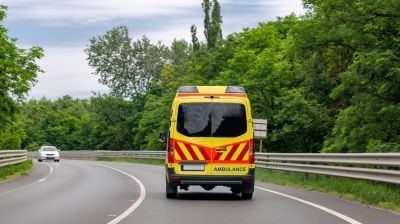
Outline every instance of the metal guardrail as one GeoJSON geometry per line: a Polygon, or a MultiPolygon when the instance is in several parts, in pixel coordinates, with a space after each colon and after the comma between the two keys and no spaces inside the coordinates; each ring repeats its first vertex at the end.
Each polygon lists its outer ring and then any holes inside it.
{"type": "Polygon", "coordinates": [[[27,160],[27,150],[0,150],[0,167],[1,167],[9,165],[21,163],[27,160]]]}
{"type": "MultiPolygon", "coordinates": [[[[262,168],[297,172],[326,175],[368,180],[391,183],[400,184],[400,153],[256,153],[255,161],[258,168],[262,168]]],[[[95,159],[99,157],[141,158],[152,159],[165,159],[165,151],[61,151],[61,159],[95,159]]],[[[30,153],[30,157],[36,158],[37,153],[30,153]]]]}
{"type": "MultiPolygon", "coordinates": [[[[103,157],[110,157],[131,158],[140,158],[155,159],[159,159],[161,160],[165,158],[165,152],[159,151],[103,151],[87,150],[84,150],[80,151],[60,151],[60,155],[61,159],[67,159],[90,160],[95,160],[96,158],[103,157]]],[[[31,158],[35,158],[35,160],[38,156],[38,152],[28,152],[28,156],[31,158]]]]}
{"type": "Polygon", "coordinates": [[[257,167],[270,169],[290,171],[343,177],[368,180],[391,183],[400,184],[400,153],[258,153],[256,156],[256,163],[257,167]]]}

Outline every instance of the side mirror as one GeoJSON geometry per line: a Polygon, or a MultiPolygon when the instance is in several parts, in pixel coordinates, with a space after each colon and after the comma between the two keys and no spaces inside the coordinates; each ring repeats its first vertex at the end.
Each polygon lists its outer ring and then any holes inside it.
{"type": "Polygon", "coordinates": [[[165,142],[166,140],[166,132],[164,131],[160,133],[159,137],[159,141],[161,142],[165,142]]]}

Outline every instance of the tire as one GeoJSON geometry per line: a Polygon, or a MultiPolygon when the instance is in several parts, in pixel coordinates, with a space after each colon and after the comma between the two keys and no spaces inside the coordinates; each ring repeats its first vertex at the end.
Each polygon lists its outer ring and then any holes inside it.
{"type": "Polygon", "coordinates": [[[242,187],[241,198],[244,199],[252,199],[254,190],[254,178],[253,180],[243,183],[242,187]]]}
{"type": "Polygon", "coordinates": [[[38,162],[42,162],[42,159],[38,159],[38,162]]]}
{"type": "Polygon", "coordinates": [[[176,199],[177,197],[177,193],[168,193],[167,191],[166,196],[166,198],[171,199],[176,199]]]}
{"type": "Polygon", "coordinates": [[[249,200],[247,199],[252,199],[253,195],[253,193],[246,193],[242,192],[241,194],[241,198],[244,199],[249,200]]]}
{"type": "Polygon", "coordinates": [[[174,199],[177,198],[177,186],[169,183],[168,182],[166,179],[166,198],[170,199],[174,199]]]}

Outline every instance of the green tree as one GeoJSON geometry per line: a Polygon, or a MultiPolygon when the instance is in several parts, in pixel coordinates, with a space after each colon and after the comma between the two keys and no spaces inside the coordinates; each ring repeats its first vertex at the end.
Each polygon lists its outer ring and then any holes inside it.
{"type": "Polygon", "coordinates": [[[285,152],[302,152],[315,153],[320,151],[322,147],[322,140],[329,130],[329,126],[327,125],[329,118],[325,108],[314,100],[307,100],[305,99],[301,89],[294,89],[287,91],[280,97],[276,99],[278,108],[280,108],[274,116],[274,123],[275,129],[272,133],[271,138],[272,143],[274,143],[280,146],[276,151],[285,152]]]}
{"type": "Polygon", "coordinates": [[[191,37],[193,49],[195,52],[199,50],[200,49],[200,45],[199,41],[197,37],[197,27],[194,25],[192,25],[191,28],[191,37]]]}
{"type": "Polygon", "coordinates": [[[396,0],[382,1],[365,0],[361,1],[332,1],[328,0],[322,1],[306,0],[305,4],[310,10],[308,16],[296,29],[295,35],[296,45],[304,62],[305,80],[305,85],[309,91],[308,94],[313,96],[320,102],[330,108],[332,116],[338,114],[332,134],[327,137],[324,151],[344,152],[351,151],[362,152],[367,150],[374,151],[373,145],[377,145],[377,149],[384,149],[383,144],[400,144],[398,128],[396,125],[388,125],[384,132],[380,128],[382,124],[389,124],[380,119],[383,115],[389,122],[391,116],[397,117],[400,94],[400,52],[399,48],[400,18],[400,6],[396,0]]]}
{"type": "Polygon", "coordinates": [[[113,95],[133,98],[145,94],[153,86],[159,84],[161,76],[161,71],[166,62],[167,48],[159,42],[157,45],[153,45],[148,38],[144,36],[137,41],[133,41],[129,36],[128,28],[124,26],[120,26],[107,31],[105,35],[91,38],[89,46],[85,50],[89,64],[95,70],[94,75],[100,75],[99,82],[109,87],[113,95]]]}
{"type": "Polygon", "coordinates": [[[221,27],[222,21],[222,17],[220,13],[220,5],[218,1],[217,0],[213,0],[212,2],[208,0],[203,0],[202,6],[204,14],[204,33],[207,43],[208,49],[213,50],[215,50],[222,39],[222,31],[221,27]]]}
{"type": "Polygon", "coordinates": [[[37,75],[41,70],[35,62],[43,56],[43,50],[39,47],[34,47],[27,49],[18,48],[16,44],[16,39],[8,37],[7,30],[2,23],[2,22],[6,15],[7,6],[0,5],[0,132],[4,130],[6,125],[11,123],[16,113],[18,112],[19,104],[23,99],[26,94],[31,88],[35,84],[37,75]]]}
{"type": "Polygon", "coordinates": [[[340,112],[333,129],[332,136],[324,142],[325,147],[323,151],[328,152],[389,152],[400,151],[400,117],[396,116],[400,113],[400,105],[392,104],[388,104],[385,100],[365,94],[358,95],[352,100],[355,104],[346,108],[340,112]]]}
{"type": "Polygon", "coordinates": [[[203,0],[202,6],[204,13],[205,43],[198,42],[196,26],[191,27],[192,43],[176,39],[167,47],[159,43],[154,45],[145,37],[136,41],[130,39],[127,27],[116,27],[102,36],[92,38],[86,51],[89,63],[100,77],[100,82],[109,86],[112,91],[112,95],[95,95],[87,100],[77,100],[67,96],[53,101],[47,99],[33,100],[21,104],[23,112],[16,117],[17,121],[0,131],[0,146],[36,148],[43,144],[57,144],[68,149],[90,149],[161,150],[166,146],[158,141],[158,134],[168,127],[170,106],[178,87],[182,85],[237,85],[245,87],[252,104],[252,115],[256,118],[267,118],[269,122],[269,136],[264,147],[271,152],[330,152],[385,152],[400,151],[400,105],[400,50],[399,46],[400,20],[400,5],[394,0],[383,1],[363,0],[305,0],[306,15],[298,17],[294,14],[235,33],[222,39],[220,7],[218,1],[203,0]]]}
{"type": "Polygon", "coordinates": [[[90,104],[88,108],[90,115],[90,120],[88,124],[88,131],[89,135],[87,139],[93,149],[104,150],[130,150],[139,149],[139,147],[134,144],[134,138],[139,119],[141,118],[140,110],[142,110],[141,105],[134,101],[128,101],[121,98],[107,95],[98,95],[90,98],[90,104]]]}

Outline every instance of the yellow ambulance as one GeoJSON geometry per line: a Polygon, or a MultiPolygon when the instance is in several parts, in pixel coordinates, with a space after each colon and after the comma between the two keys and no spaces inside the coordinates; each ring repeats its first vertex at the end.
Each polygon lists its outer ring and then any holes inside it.
{"type": "Polygon", "coordinates": [[[243,88],[235,86],[180,86],[172,105],[168,134],[159,136],[167,141],[166,160],[166,198],[177,198],[178,188],[188,190],[189,186],[197,185],[206,190],[211,190],[216,186],[224,186],[229,187],[233,194],[241,194],[242,199],[251,199],[253,194],[255,173],[253,131],[250,103],[243,88]]]}

